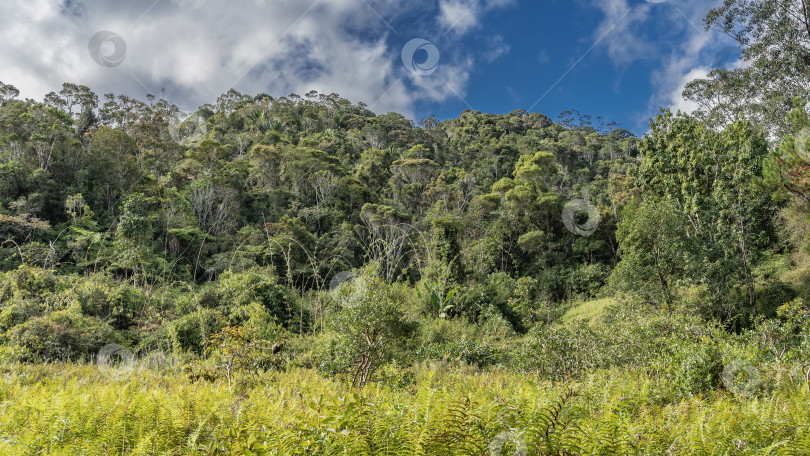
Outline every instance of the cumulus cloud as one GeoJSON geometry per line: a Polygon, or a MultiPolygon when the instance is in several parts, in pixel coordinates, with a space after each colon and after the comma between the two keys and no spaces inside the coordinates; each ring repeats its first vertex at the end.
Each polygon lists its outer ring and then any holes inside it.
{"type": "Polygon", "coordinates": [[[675,111],[692,112],[698,108],[697,104],[685,99],[682,94],[686,84],[695,79],[706,77],[711,70],[710,66],[707,62],[706,51],[713,46],[715,39],[710,33],[693,33],[679,45],[673,48],[668,55],[662,56],[659,69],[652,73],[652,81],[657,90],[650,99],[651,108],[656,109],[660,107],[669,108],[675,111]]]}
{"type": "Polygon", "coordinates": [[[711,68],[720,64],[739,65],[729,53],[732,44],[728,37],[718,32],[704,30],[702,21],[709,9],[717,5],[717,0],[697,0],[690,2],[658,1],[641,3],[631,3],[626,0],[595,0],[593,4],[605,14],[595,36],[604,40],[602,44],[615,65],[627,65],[640,61],[650,62],[654,68],[650,76],[654,89],[649,103],[650,112],[654,112],[660,107],[689,112],[696,110],[697,105],[683,98],[682,93],[686,84],[692,80],[706,76],[711,68]]]}
{"type": "Polygon", "coordinates": [[[604,44],[611,59],[619,64],[626,64],[638,59],[648,57],[654,53],[654,48],[647,39],[643,38],[639,24],[643,24],[646,20],[649,12],[649,4],[632,6],[625,0],[599,0],[594,3],[604,14],[604,18],[596,30],[595,34],[604,44]]]}
{"type": "Polygon", "coordinates": [[[458,35],[462,35],[476,28],[480,25],[479,20],[482,14],[496,8],[501,8],[513,4],[515,0],[439,0],[439,13],[438,23],[445,28],[445,34],[452,32],[458,35]]]}
{"type": "MultiPolygon", "coordinates": [[[[277,96],[314,90],[326,93],[337,93],[353,101],[373,104],[377,112],[399,111],[409,116],[419,101],[442,101],[457,95],[448,85],[463,93],[472,67],[470,57],[443,54],[440,69],[430,77],[419,77],[407,72],[400,60],[400,48],[414,36],[442,39],[437,30],[445,30],[447,43],[478,27],[484,12],[507,5],[512,0],[481,0],[475,3],[456,0],[417,0],[410,2],[375,0],[247,0],[235,3],[210,0],[61,0],[6,0],[0,4],[0,38],[5,44],[0,49],[0,81],[18,86],[23,96],[39,99],[65,82],[83,83],[99,93],[162,94],[186,110],[211,101],[231,88],[248,93],[264,92],[277,96]],[[120,65],[101,66],[91,57],[88,44],[95,33],[107,29],[125,40],[127,53],[120,65]],[[411,18],[417,15],[421,21],[398,22],[398,18],[411,18]]],[[[112,52],[109,40],[100,51],[102,56],[112,52]]]]}
{"type": "Polygon", "coordinates": [[[477,25],[477,18],[473,11],[476,7],[477,1],[463,0],[442,0],[440,3],[440,10],[439,23],[448,29],[453,29],[458,33],[464,33],[477,25]]]}
{"type": "Polygon", "coordinates": [[[510,46],[501,35],[492,35],[487,41],[486,47],[483,56],[484,61],[487,63],[493,62],[503,55],[507,54],[510,50],[510,46]]]}

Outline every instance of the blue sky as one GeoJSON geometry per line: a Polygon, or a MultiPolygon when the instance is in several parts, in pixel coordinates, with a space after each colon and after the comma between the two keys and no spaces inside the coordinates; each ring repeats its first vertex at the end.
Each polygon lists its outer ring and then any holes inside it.
{"type": "Polygon", "coordinates": [[[113,92],[144,98],[147,93],[165,97],[187,111],[209,102],[232,87],[247,93],[265,92],[277,96],[314,90],[342,95],[354,102],[364,102],[378,113],[396,111],[416,120],[433,113],[440,118],[453,118],[466,108],[501,114],[516,109],[529,109],[554,117],[569,108],[614,122],[640,135],[646,131],[648,120],[661,107],[688,110],[695,108],[678,96],[685,81],[704,75],[715,64],[736,65],[737,50],[726,36],[702,30],[702,19],[717,0],[569,0],[410,0],[245,0],[238,2],[205,0],[6,0],[0,4],[0,81],[20,87],[23,96],[38,99],[67,81],[88,85],[99,94],[113,92]],[[420,67],[429,53],[438,56],[438,65],[428,71],[420,67]],[[415,60],[402,59],[403,47],[415,42],[415,60]]]}
{"type": "Polygon", "coordinates": [[[474,67],[463,103],[457,98],[449,98],[445,104],[427,104],[418,106],[426,112],[434,110],[441,116],[450,116],[469,105],[478,110],[501,113],[520,108],[542,112],[554,118],[560,112],[571,109],[614,120],[637,129],[638,118],[649,116],[649,100],[654,91],[651,79],[654,62],[640,60],[629,63],[612,62],[602,45],[590,50],[597,38],[593,33],[605,16],[586,2],[534,2],[524,1],[515,6],[487,17],[479,33],[462,47],[448,51],[472,52],[488,45],[486,38],[488,34],[500,36],[509,49],[491,62],[483,62],[474,67]]]}
{"type": "MultiPolygon", "coordinates": [[[[588,1],[535,1],[523,0],[483,17],[478,30],[444,52],[457,55],[478,55],[463,96],[450,97],[442,103],[428,102],[418,104],[417,115],[433,113],[442,118],[455,117],[465,107],[487,112],[504,113],[516,109],[530,109],[554,117],[566,110],[576,109],[582,113],[616,122],[640,135],[646,131],[649,119],[660,107],[689,110],[694,106],[677,99],[682,83],[705,72],[710,66],[734,64],[740,53],[730,39],[717,32],[703,30],[702,19],[715,2],[702,2],[702,8],[692,3],[688,9],[680,2],[614,2],[621,15],[606,15],[605,10],[588,1]],[[485,56],[495,44],[502,47],[502,53],[490,61],[485,56]]],[[[442,37],[438,37],[436,46],[441,49],[442,37]]]]}

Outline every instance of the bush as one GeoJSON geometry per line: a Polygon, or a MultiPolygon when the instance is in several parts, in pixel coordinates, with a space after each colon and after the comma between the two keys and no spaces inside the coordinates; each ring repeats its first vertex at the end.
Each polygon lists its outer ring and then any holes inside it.
{"type": "Polygon", "coordinates": [[[485,283],[472,283],[460,288],[455,297],[456,307],[449,314],[466,317],[469,321],[479,323],[493,310],[510,324],[515,332],[524,334],[533,323],[546,317],[545,312],[545,305],[538,302],[536,283],[533,279],[524,278],[517,280],[504,273],[497,273],[489,276],[485,283]]]}
{"type": "Polygon", "coordinates": [[[514,368],[535,373],[550,379],[579,378],[598,369],[619,368],[629,370],[644,370],[654,373],[671,392],[679,396],[707,391],[719,385],[723,365],[722,344],[725,333],[716,326],[684,313],[665,313],[646,307],[624,303],[608,307],[604,312],[604,318],[597,324],[585,320],[573,319],[565,325],[538,326],[519,341],[514,342],[510,364],[514,368]]]}
{"type": "Polygon", "coordinates": [[[149,306],[149,299],[143,291],[127,285],[117,284],[109,280],[104,280],[97,276],[92,279],[80,281],[71,293],[80,304],[84,314],[102,319],[109,322],[114,329],[121,330],[127,330],[134,324],[136,317],[143,314],[143,310],[149,306]]]}
{"type": "Polygon", "coordinates": [[[7,344],[16,345],[22,349],[20,361],[35,362],[77,360],[84,360],[93,359],[99,350],[105,345],[113,342],[124,343],[121,337],[117,335],[109,325],[95,318],[86,316],[69,311],[58,311],[43,317],[35,317],[20,325],[13,328],[7,336],[7,344]]]}
{"type": "Polygon", "coordinates": [[[415,356],[418,361],[430,360],[471,365],[479,368],[497,364],[502,358],[503,344],[498,341],[497,332],[493,334],[487,333],[482,326],[470,324],[461,319],[449,320],[438,319],[423,321],[420,325],[419,336],[417,341],[418,347],[415,352],[415,356]]]}
{"type": "Polygon", "coordinates": [[[362,388],[371,378],[377,369],[393,360],[406,358],[410,337],[416,328],[415,323],[406,320],[401,299],[392,286],[379,279],[370,277],[359,277],[350,283],[344,284],[340,289],[339,307],[329,324],[330,332],[325,339],[326,345],[321,352],[321,361],[318,366],[320,371],[329,374],[348,374],[356,387],[362,388]]]}
{"type": "Polygon", "coordinates": [[[0,275],[0,300],[5,318],[1,317],[0,329],[11,323],[16,324],[21,323],[20,318],[25,319],[44,315],[49,312],[73,308],[81,309],[81,313],[108,322],[114,329],[125,330],[134,325],[136,316],[141,316],[151,304],[150,300],[142,290],[116,282],[106,276],[98,274],[90,278],[68,275],[64,276],[56,275],[53,271],[25,267],[0,275]]]}
{"type": "Polygon", "coordinates": [[[417,356],[422,359],[439,360],[446,362],[464,363],[478,367],[484,367],[495,364],[496,360],[496,356],[492,347],[484,341],[479,341],[462,338],[463,339],[420,346],[417,351],[417,356]]]}
{"type": "Polygon", "coordinates": [[[284,360],[280,353],[284,343],[282,338],[275,342],[262,339],[257,335],[256,331],[241,327],[226,327],[206,341],[205,360],[200,360],[187,367],[192,379],[202,378],[213,381],[222,378],[226,379],[230,389],[235,378],[247,375],[255,375],[268,370],[281,370],[284,366],[284,360]]]}
{"type": "Polygon", "coordinates": [[[181,352],[191,352],[198,355],[202,355],[204,349],[203,342],[218,332],[227,325],[227,319],[220,311],[213,309],[201,309],[185,315],[176,320],[171,323],[171,339],[174,347],[181,352]]]}
{"type": "Polygon", "coordinates": [[[178,311],[183,314],[194,312],[197,308],[216,309],[227,316],[227,324],[232,325],[244,325],[256,311],[257,306],[263,308],[272,318],[276,322],[296,332],[308,321],[307,315],[301,315],[298,303],[291,290],[280,284],[273,270],[266,268],[253,268],[246,272],[240,273],[224,272],[215,283],[205,286],[200,293],[188,297],[178,304],[178,311]]]}
{"type": "Polygon", "coordinates": [[[521,339],[515,342],[511,355],[511,366],[519,370],[535,373],[543,377],[558,380],[580,376],[587,372],[597,368],[607,366],[605,342],[600,335],[586,323],[578,320],[570,326],[537,326],[521,339]]]}
{"type": "Polygon", "coordinates": [[[669,391],[680,397],[703,393],[716,389],[720,384],[724,366],[722,353],[719,347],[710,340],[706,340],[702,343],[692,340],[680,340],[676,335],[669,335],[667,349],[660,352],[660,356],[647,360],[648,368],[659,375],[659,382],[669,391]]]}

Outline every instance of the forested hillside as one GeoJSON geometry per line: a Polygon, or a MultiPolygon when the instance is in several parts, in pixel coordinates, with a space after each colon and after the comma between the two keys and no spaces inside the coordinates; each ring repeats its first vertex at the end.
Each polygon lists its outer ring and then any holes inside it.
{"type": "MultiPolygon", "coordinates": [[[[422,285],[443,300],[461,286],[449,315],[478,321],[486,298],[520,334],[539,321],[547,321],[566,299],[594,296],[619,260],[615,229],[622,212],[637,190],[630,174],[640,162],[638,139],[623,129],[594,128],[587,117],[568,112],[561,125],[542,115],[517,111],[504,116],[467,112],[452,120],[423,119],[419,127],[396,113],[378,116],[335,95],[310,94],[276,99],[265,95],[249,96],[232,91],[189,115],[160,99],[144,103],[122,96],[107,95],[103,103],[86,87],[68,84],[41,103],[7,98],[3,103],[3,266],[17,274],[34,274],[30,268],[43,268],[68,277],[91,277],[128,287],[128,293],[141,299],[82,314],[113,331],[126,331],[136,344],[167,322],[184,316],[177,308],[155,309],[149,299],[179,286],[203,287],[230,278],[267,277],[298,296],[326,288],[339,273],[374,263],[382,280],[422,285]],[[526,295],[520,309],[488,293],[493,281],[520,281],[526,295]],[[569,202],[569,227],[563,218],[569,202]],[[590,223],[585,234],[576,226],[590,223]]],[[[323,303],[289,298],[292,307],[272,316],[304,333],[321,324],[323,303]]],[[[63,346],[64,353],[31,352],[33,358],[56,359],[88,355],[77,347],[63,346]]],[[[19,331],[15,324],[30,325],[32,315],[24,312],[4,330],[19,331]]],[[[222,323],[243,324],[244,318],[228,317],[222,323]]]]}
{"type": "Polygon", "coordinates": [[[807,454],[810,450],[810,116],[806,105],[808,17],[804,2],[728,0],[705,20],[738,40],[750,65],[716,70],[687,86],[685,95],[702,106],[694,114],[659,112],[642,138],[603,120],[571,111],[553,117],[521,110],[499,115],[467,110],[454,119],[427,118],[415,123],[396,113],[380,115],[333,94],[275,96],[231,91],[190,113],[153,94],[143,101],[67,83],[41,101],[21,99],[14,85],[0,83],[0,367],[0,452],[13,454],[807,454]]]}

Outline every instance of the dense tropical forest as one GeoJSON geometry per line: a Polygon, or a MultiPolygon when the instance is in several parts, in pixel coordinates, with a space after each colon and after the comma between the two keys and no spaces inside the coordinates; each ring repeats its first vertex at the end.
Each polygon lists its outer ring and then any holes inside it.
{"type": "Polygon", "coordinates": [[[99,95],[83,85],[67,83],[41,100],[22,99],[12,83],[0,86],[0,454],[374,454],[470,455],[663,454],[810,454],[810,117],[805,103],[810,99],[810,16],[805,2],[728,0],[706,17],[706,25],[732,35],[743,47],[747,66],[717,70],[687,86],[685,95],[702,106],[694,114],[659,112],[642,138],[607,121],[570,110],[555,117],[519,110],[501,116],[467,110],[454,119],[412,121],[396,113],[378,115],[335,94],[251,95],[232,90],[190,114],[158,96],[99,95]]]}

